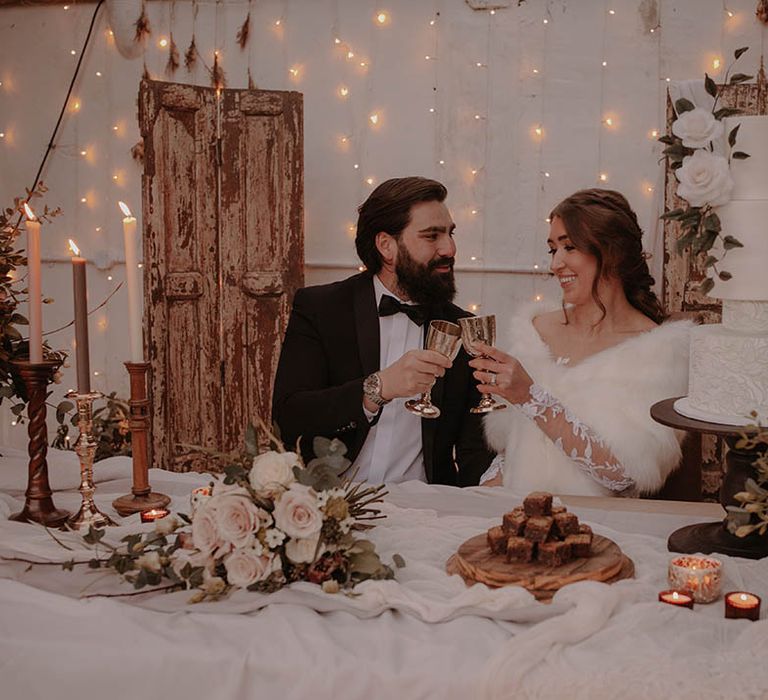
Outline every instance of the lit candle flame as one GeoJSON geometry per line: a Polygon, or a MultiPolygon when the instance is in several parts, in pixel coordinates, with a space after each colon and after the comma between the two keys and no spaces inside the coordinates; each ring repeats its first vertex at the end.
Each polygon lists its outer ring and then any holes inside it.
{"type": "Polygon", "coordinates": [[[133,215],[132,214],[129,208],[124,202],[120,201],[118,202],[119,206],[123,213],[126,217],[130,217],[133,215]]]}
{"type": "Polygon", "coordinates": [[[79,256],[80,252],[80,250],[76,244],[72,239],[68,239],[68,241],[70,249],[75,256],[79,256]]]}
{"type": "Polygon", "coordinates": [[[35,221],[36,217],[34,213],[26,202],[25,202],[23,206],[25,211],[26,218],[31,221],[35,221]]]}

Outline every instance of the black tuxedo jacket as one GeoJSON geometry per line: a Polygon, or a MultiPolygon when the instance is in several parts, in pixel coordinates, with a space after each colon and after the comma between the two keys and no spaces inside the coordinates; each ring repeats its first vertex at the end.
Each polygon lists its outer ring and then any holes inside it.
{"type": "MultiPolygon", "coordinates": [[[[273,417],[279,426],[285,445],[291,445],[300,437],[305,458],[311,457],[313,437],[319,435],[342,440],[348,448],[347,457],[354,461],[361,449],[371,427],[364,413],[362,384],[365,377],[379,369],[380,351],[379,325],[372,276],[366,272],[336,283],[301,289],[296,293],[278,365],[273,396],[273,417]]],[[[445,376],[437,380],[432,390],[433,401],[442,411],[438,419],[422,419],[423,456],[428,482],[462,486],[476,485],[493,458],[484,441],[480,416],[468,411],[480,398],[468,361],[470,356],[462,349],[445,376]]],[[[433,318],[456,322],[458,318],[471,315],[453,304],[447,303],[433,310],[433,318]]]]}

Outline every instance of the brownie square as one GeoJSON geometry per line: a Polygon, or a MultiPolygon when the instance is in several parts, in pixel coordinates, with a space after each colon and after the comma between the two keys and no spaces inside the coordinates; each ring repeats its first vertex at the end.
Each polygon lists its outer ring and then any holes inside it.
{"type": "Polygon", "coordinates": [[[521,535],[524,529],[527,519],[522,509],[516,510],[516,509],[503,515],[502,526],[505,532],[509,535],[521,535]]]}
{"type": "Polygon", "coordinates": [[[578,532],[581,533],[585,533],[590,535],[591,537],[593,534],[593,532],[590,526],[582,523],[580,523],[578,528],[578,532]]]}
{"type": "Polygon", "coordinates": [[[567,511],[566,507],[561,505],[557,506],[553,505],[551,508],[551,514],[554,515],[565,512],[567,511]]]}
{"type": "Polygon", "coordinates": [[[554,528],[561,538],[565,538],[567,535],[579,533],[578,532],[579,523],[578,518],[575,514],[567,512],[553,514],[554,528]]]}
{"type": "Polygon", "coordinates": [[[545,492],[531,492],[524,500],[523,506],[526,515],[530,517],[533,516],[548,515],[551,513],[552,501],[552,494],[545,492]]]}
{"type": "Polygon", "coordinates": [[[538,547],[538,561],[544,565],[553,566],[558,566],[568,562],[572,557],[571,545],[566,542],[553,541],[540,544],[538,547]]]}
{"type": "Polygon", "coordinates": [[[544,542],[550,534],[552,528],[553,520],[552,516],[535,516],[528,519],[525,526],[524,537],[534,542],[544,542]]]}
{"type": "Polygon", "coordinates": [[[506,534],[501,526],[493,526],[487,532],[487,542],[488,546],[493,553],[500,554],[505,554],[506,552],[507,541],[508,535],[506,534]]]}
{"type": "Polygon", "coordinates": [[[590,534],[584,533],[577,534],[569,534],[564,541],[571,546],[572,553],[574,557],[589,557],[591,554],[591,544],[592,538],[590,534]]]}
{"type": "Polygon", "coordinates": [[[513,562],[513,561],[526,563],[533,560],[535,549],[535,544],[531,541],[523,537],[515,536],[508,537],[506,554],[508,561],[513,562]]]}

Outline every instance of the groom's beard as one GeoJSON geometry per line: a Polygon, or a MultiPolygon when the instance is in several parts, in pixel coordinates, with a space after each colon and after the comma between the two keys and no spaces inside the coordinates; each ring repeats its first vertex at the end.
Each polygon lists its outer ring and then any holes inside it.
{"type": "Polygon", "coordinates": [[[433,260],[426,264],[419,263],[412,258],[405,245],[398,240],[398,254],[395,271],[399,288],[406,294],[408,299],[419,304],[433,305],[452,301],[456,294],[456,290],[453,269],[455,261],[453,257],[443,257],[433,260]],[[435,268],[448,265],[450,268],[449,272],[435,272],[435,268]]]}

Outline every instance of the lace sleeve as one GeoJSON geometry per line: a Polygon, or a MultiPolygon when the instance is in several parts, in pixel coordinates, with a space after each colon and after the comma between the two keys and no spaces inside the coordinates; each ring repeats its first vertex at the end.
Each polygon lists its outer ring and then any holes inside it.
{"type": "Polygon", "coordinates": [[[503,471],[504,461],[504,454],[500,453],[495,457],[488,468],[480,478],[479,485],[483,485],[487,482],[498,476],[503,471]]]}
{"type": "Polygon", "coordinates": [[[539,427],[565,455],[569,457],[581,470],[604,487],[623,496],[632,496],[636,494],[636,484],[626,473],[624,468],[605,443],[589,426],[585,424],[557,399],[536,383],[531,385],[529,401],[514,405],[536,423],[539,427]]]}

